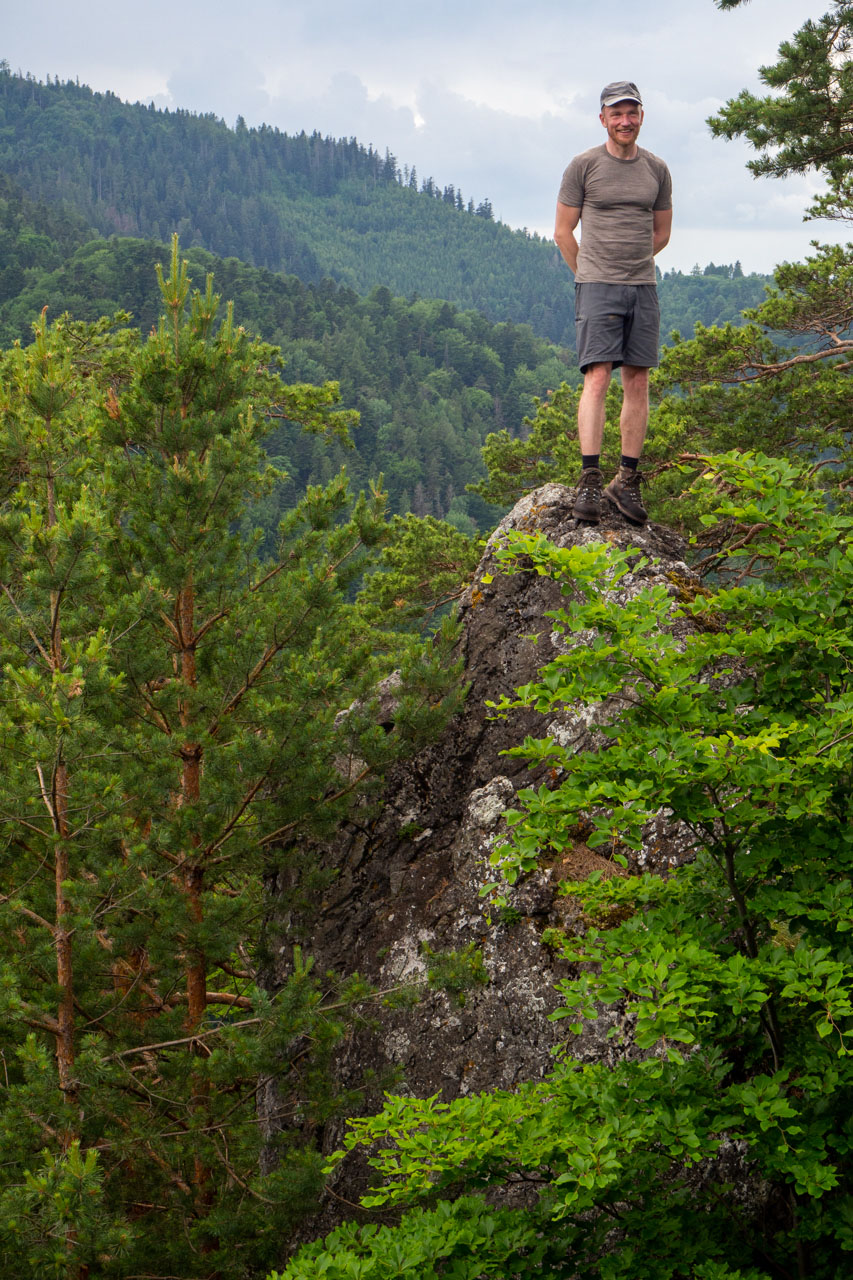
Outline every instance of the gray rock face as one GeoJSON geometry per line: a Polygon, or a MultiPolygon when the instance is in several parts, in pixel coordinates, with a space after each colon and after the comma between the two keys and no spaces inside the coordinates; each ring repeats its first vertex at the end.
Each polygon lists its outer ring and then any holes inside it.
{"type": "MultiPolygon", "coordinates": [[[[464,708],[446,728],[440,740],[390,772],[378,810],[374,805],[362,824],[348,823],[324,852],[336,874],[305,944],[319,972],[360,973],[382,990],[425,980],[433,953],[479,948],[488,980],[457,996],[433,989],[414,1007],[374,1009],[372,1029],[360,1031],[345,1043],[336,1065],[342,1085],[357,1084],[366,1068],[402,1070],[396,1091],[449,1099],[468,1092],[507,1087],[543,1076],[552,1067],[551,1051],[565,1032],[548,1018],[558,1004],[553,985],[569,971],[541,935],[550,926],[571,930],[578,908],[555,892],[557,879],[582,878],[595,869],[619,875],[622,869],[585,847],[580,823],[571,853],[561,863],[528,876],[511,894],[512,911],[498,920],[479,891],[495,877],[488,858],[505,827],[502,817],[520,788],[537,781],[523,761],[501,754],[529,734],[550,733],[578,751],[597,749],[596,717],[581,707],[546,720],[530,710],[517,711],[505,719],[490,719],[485,705],[529,681],[568,639],[556,634],[546,613],[563,601],[555,583],[530,571],[507,576],[497,568],[493,552],[505,530],[541,531],[558,546],[604,540],[637,550],[637,569],[619,585],[625,595],[662,582],[675,598],[697,581],[684,562],[684,543],[673,532],[655,524],[637,530],[613,514],[596,527],[578,525],[571,517],[572,491],[551,483],[520,500],[490,540],[474,580],[462,599],[463,650],[470,689],[464,708]]],[[[649,827],[636,866],[661,872],[690,856],[690,838],[662,814],[649,827]]],[[[588,1059],[608,1060],[616,1051],[607,1036],[615,1013],[588,1025],[572,1052],[588,1059]]],[[[269,980],[273,988],[286,977],[293,940],[292,923],[281,918],[272,930],[278,967],[269,980]]],[[[338,1194],[356,1201],[362,1175],[353,1161],[340,1166],[338,1194]]],[[[342,1126],[330,1125],[323,1139],[330,1150],[340,1143],[342,1126]]],[[[333,1224],[336,1214],[332,1207],[312,1234],[333,1224]]]]}

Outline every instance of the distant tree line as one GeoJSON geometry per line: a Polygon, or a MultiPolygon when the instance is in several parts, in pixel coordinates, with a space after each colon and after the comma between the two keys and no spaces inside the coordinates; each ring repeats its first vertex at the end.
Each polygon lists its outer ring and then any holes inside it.
{"type": "Polygon", "coordinates": [[[666,342],[673,329],[686,337],[691,337],[697,324],[708,326],[740,322],[743,310],[759,305],[763,300],[766,290],[773,282],[773,277],[756,273],[744,274],[740,260],[727,264],[708,263],[703,269],[697,263],[689,273],[673,270],[664,273],[659,282],[659,295],[661,307],[661,333],[666,342]]]}
{"type": "MultiPolygon", "coordinates": [[[[252,517],[274,530],[282,511],[293,505],[308,484],[326,484],[343,464],[359,486],[383,472],[392,512],[414,512],[446,519],[468,535],[493,524],[497,511],[465,488],[483,474],[481,451],[487,433],[505,428],[518,437],[537,397],[576,376],[572,354],[535,335],[529,325],[493,324],[481,315],[438,300],[396,297],[383,285],[364,298],[328,279],[311,284],[194,248],[187,255],[196,278],[214,268],[225,295],[235,300],[248,329],[284,347],[285,376],[293,382],[337,381],[346,405],[360,412],[360,424],[352,433],[352,448],[335,438],[305,434],[284,421],[268,445],[287,475],[252,517]]],[[[21,293],[0,303],[0,333],[3,341],[31,340],[31,323],[46,305],[52,318],[68,311],[84,321],[126,310],[144,334],[156,323],[160,300],[152,267],[169,252],[163,244],[124,237],[87,242],[55,270],[28,270],[29,284],[21,293]]]]}

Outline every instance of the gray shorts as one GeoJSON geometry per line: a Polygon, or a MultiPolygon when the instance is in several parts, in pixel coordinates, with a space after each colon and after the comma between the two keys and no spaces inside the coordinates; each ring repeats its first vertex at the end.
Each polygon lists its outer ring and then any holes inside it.
{"type": "Polygon", "coordinates": [[[658,361],[660,317],[656,285],[652,284],[628,285],[591,282],[575,284],[575,318],[578,364],[584,374],[592,364],[609,363],[615,368],[625,365],[643,368],[657,367],[658,361]]]}

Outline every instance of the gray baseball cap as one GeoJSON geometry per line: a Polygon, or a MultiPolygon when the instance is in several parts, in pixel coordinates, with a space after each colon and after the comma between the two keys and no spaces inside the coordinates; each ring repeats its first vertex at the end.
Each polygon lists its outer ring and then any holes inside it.
{"type": "Polygon", "coordinates": [[[632,100],[642,106],[642,99],[636,84],[632,82],[620,81],[609,83],[601,92],[600,101],[601,107],[611,106],[621,101],[632,100]]]}

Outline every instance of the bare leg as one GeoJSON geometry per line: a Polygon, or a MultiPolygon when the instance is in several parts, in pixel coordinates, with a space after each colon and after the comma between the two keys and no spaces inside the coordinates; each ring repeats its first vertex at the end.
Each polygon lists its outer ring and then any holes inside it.
{"type": "Polygon", "coordinates": [[[605,401],[612,370],[610,362],[590,366],[585,373],[583,389],[578,408],[578,428],[581,453],[587,455],[601,454],[605,417],[605,401]]]}
{"type": "Polygon", "coordinates": [[[649,369],[631,366],[623,366],[621,372],[623,391],[623,403],[620,421],[622,451],[627,457],[640,458],[647,431],[649,414],[649,369]]]}
{"type": "Polygon", "coordinates": [[[602,491],[602,477],[596,459],[601,452],[605,422],[605,401],[612,370],[611,363],[599,363],[589,367],[584,376],[584,384],[578,407],[578,429],[581,452],[588,460],[582,472],[576,495],[572,514],[576,520],[597,524],[600,518],[602,491]],[[589,462],[590,455],[596,458],[595,465],[589,462]]]}
{"type": "MultiPolygon", "coordinates": [[[[620,420],[622,454],[629,459],[639,459],[646,436],[649,413],[649,368],[622,366],[623,402],[620,420]]],[[[642,478],[636,468],[636,461],[619,467],[616,475],[604,491],[605,496],[632,524],[641,525],[646,522],[647,514],[640,497],[640,483],[642,478]]]]}

